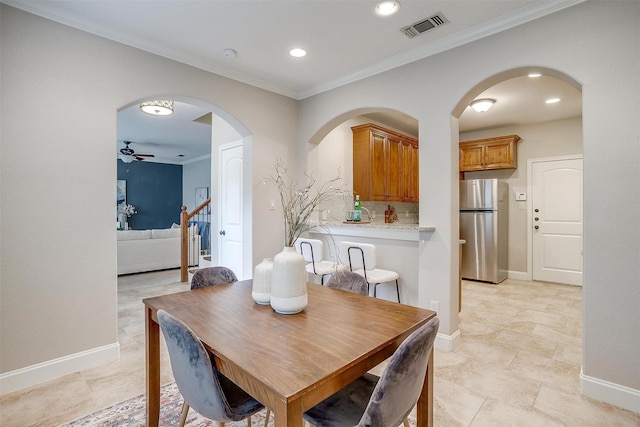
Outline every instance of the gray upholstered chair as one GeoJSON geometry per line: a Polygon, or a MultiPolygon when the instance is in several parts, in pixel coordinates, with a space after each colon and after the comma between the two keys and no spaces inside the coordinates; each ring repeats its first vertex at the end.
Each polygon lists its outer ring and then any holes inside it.
{"type": "Polygon", "coordinates": [[[407,417],[417,403],[423,387],[428,362],[439,325],[438,317],[432,319],[409,336],[393,354],[380,377],[367,373],[309,410],[304,415],[305,420],[317,427],[328,427],[349,426],[392,427],[402,424],[408,425],[407,417]]]}
{"type": "MultiPolygon", "coordinates": [[[[216,421],[223,426],[225,422],[240,421],[247,418],[247,425],[251,427],[251,415],[263,409],[263,405],[241,389],[217,370],[213,356],[208,353],[199,339],[184,323],[163,310],[158,310],[157,315],[158,321],[167,345],[173,374],[178,388],[184,399],[183,407],[179,427],[184,426],[190,406],[203,416],[216,421]]],[[[269,418],[268,411],[265,426],[269,418]]]]}
{"type": "Polygon", "coordinates": [[[363,295],[368,295],[368,284],[364,277],[356,273],[349,271],[338,271],[340,272],[333,273],[326,285],[328,287],[347,291],[363,295]]]}
{"type": "Polygon", "coordinates": [[[208,267],[200,269],[194,273],[191,283],[191,290],[215,285],[228,283],[237,282],[238,280],[234,272],[230,269],[226,267],[217,266],[215,267],[208,267]]]}

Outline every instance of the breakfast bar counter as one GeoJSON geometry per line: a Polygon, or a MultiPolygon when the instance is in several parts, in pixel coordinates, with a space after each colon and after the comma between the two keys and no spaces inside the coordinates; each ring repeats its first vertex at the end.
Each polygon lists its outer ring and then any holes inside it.
{"type": "MultiPolygon", "coordinates": [[[[348,267],[348,261],[344,255],[339,253],[339,246],[341,241],[348,241],[375,244],[377,251],[377,268],[392,270],[398,272],[400,276],[400,294],[402,303],[419,307],[419,291],[418,286],[419,262],[419,248],[422,241],[429,240],[435,231],[435,227],[421,227],[417,224],[353,223],[332,222],[327,221],[316,223],[309,233],[311,237],[323,240],[324,244],[324,259],[337,260],[348,267]]],[[[395,283],[385,283],[377,287],[377,297],[394,301],[396,297],[395,283]]]]}

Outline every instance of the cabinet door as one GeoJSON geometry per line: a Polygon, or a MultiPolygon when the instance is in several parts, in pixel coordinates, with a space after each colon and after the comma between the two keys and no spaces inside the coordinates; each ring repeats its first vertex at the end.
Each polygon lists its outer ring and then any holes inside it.
{"type": "Polygon", "coordinates": [[[387,182],[386,201],[402,201],[402,177],[403,169],[402,164],[403,160],[402,151],[403,146],[402,141],[398,138],[389,136],[387,140],[387,164],[388,168],[386,176],[387,182]]]}
{"type": "Polygon", "coordinates": [[[418,183],[419,179],[418,160],[418,149],[408,142],[406,140],[403,144],[403,202],[418,202],[418,183]]]}
{"type": "Polygon", "coordinates": [[[493,169],[516,168],[516,160],[513,155],[513,149],[514,143],[511,141],[504,142],[494,142],[485,144],[484,161],[484,169],[493,169]]]}
{"type": "Polygon", "coordinates": [[[376,132],[371,132],[371,139],[370,172],[371,176],[370,181],[370,190],[371,200],[378,201],[385,201],[387,192],[386,189],[386,172],[387,168],[386,163],[386,152],[387,140],[386,135],[376,132]]]}
{"type": "Polygon", "coordinates": [[[461,143],[459,146],[459,171],[469,171],[484,170],[484,144],[470,143],[472,144],[461,143]]]}

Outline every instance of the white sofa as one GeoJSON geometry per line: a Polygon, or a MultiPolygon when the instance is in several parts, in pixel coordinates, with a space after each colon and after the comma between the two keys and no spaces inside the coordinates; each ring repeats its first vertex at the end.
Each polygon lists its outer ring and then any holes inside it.
{"type": "MultiPolygon", "coordinates": [[[[181,259],[181,228],[176,228],[164,229],[136,230],[117,231],[117,275],[167,269],[180,267],[181,259]]],[[[197,233],[197,227],[192,227],[190,231],[189,246],[189,265],[197,265],[201,246],[200,237],[197,233]]]]}

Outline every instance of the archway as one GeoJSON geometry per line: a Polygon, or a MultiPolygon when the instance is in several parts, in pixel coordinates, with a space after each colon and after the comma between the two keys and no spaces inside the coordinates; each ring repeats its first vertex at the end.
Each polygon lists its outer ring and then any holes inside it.
{"type": "MultiPolygon", "coordinates": [[[[477,98],[485,98],[492,88],[519,79],[528,80],[528,73],[537,72],[567,87],[569,92],[574,93],[578,103],[577,116],[566,117],[533,123],[516,123],[512,122],[492,127],[462,130],[452,143],[511,134],[518,134],[522,139],[518,146],[517,169],[490,170],[464,173],[464,179],[495,178],[508,182],[510,188],[509,197],[509,280],[517,280],[530,281],[536,277],[532,275],[532,234],[535,217],[542,215],[532,215],[534,207],[531,202],[534,185],[531,180],[530,162],[542,159],[551,159],[567,157],[582,157],[582,94],[581,85],[573,78],[559,71],[541,67],[519,67],[518,68],[501,72],[482,81],[470,89],[452,111],[453,121],[458,123],[471,101],[477,98]],[[520,200],[516,200],[515,193],[521,193],[520,200]]],[[[518,93],[511,93],[512,98],[523,97],[518,93]]],[[[496,105],[500,102],[498,98],[496,105]]]]}
{"type": "MultiPolygon", "coordinates": [[[[219,216],[217,210],[222,200],[218,190],[218,147],[233,141],[242,144],[242,151],[251,150],[251,137],[247,128],[225,110],[210,102],[200,99],[185,96],[165,94],[155,94],[132,102],[118,110],[118,122],[117,143],[122,146],[122,140],[134,140],[132,146],[139,152],[155,153],[155,157],[145,157],[146,163],[163,163],[167,166],[176,165],[182,169],[182,177],[181,200],[177,201],[169,211],[170,220],[161,219],[159,224],[147,227],[141,223],[142,228],[168,228],[173,223],[179,223],[179,208],[184,205],[189,212],[196,207],[196,192],[205,189],[212,200],[212,215],[205,219],[199,230],[203,239],[202,246],[209,254],[217,252],[218,240],[219,216]],[[156,117],[147,115],[138,111],[139,102],[151,99],[169,99],[174,101],[174,114],[166,117],[156,117]]],[[[243,236],[251,236],[251,209],[243,211],[244,219],[243,236]]],[[[242,250],[244,263],[250,266],[252,250],[251,239],[244,239],[246,243],[242,250]]],[[[242,199],[251,200],[252,186],[245,186],[242,199]]],[[[242,174],[250,174],[250,167],[246,167],[242,174]]],[[[243,271],[238,271],[238,276],[246,276],[243,271]]]]}

